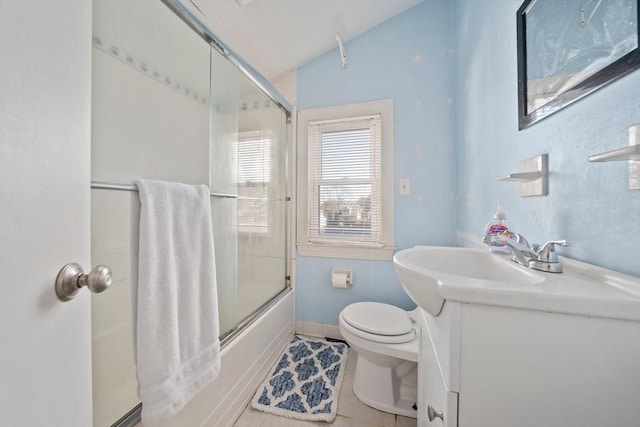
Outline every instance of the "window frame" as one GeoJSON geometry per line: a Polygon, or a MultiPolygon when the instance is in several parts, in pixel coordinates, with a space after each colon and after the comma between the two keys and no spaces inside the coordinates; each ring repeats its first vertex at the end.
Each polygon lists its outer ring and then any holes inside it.
{"type": "Polygon", "coordinates": [[[395,251],[394,226],[394,215],[393,130],[393,99],[388,99],[374,101],[302,110],[298,111],[297,118],[297,184],[296,241],[298,253],[303,256],[308,256],[376,260],[391,260],[395,251]],[[356,242],[335,241],[311,242],[308,235],[308,201],[307,197],[308,173],[309,123],[320,121],[357,117],[371,116],[377,114],[381,115],[382,187],[381,214],[382,212],[381,230],[384,241],[384,245],[368,245],[356,242]]]}

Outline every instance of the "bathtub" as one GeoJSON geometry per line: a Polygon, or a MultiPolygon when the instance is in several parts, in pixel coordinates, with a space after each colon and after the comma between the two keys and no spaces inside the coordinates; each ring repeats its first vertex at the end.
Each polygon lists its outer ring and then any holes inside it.
{"type": "Polygon", "coordinates": [[[222,343],[221,358],[221,371],[217,378],[187,404],[178,415],[166,423],[162,427],[175,427],[194,426],[209,427],[218,426],[223,427],[232,426],[253,396],[256,390],[294,333],[294,292],[290,289],[286,289],[277,297],[257,316],[246,323],[242,331],[228,336],[222,343]]]}

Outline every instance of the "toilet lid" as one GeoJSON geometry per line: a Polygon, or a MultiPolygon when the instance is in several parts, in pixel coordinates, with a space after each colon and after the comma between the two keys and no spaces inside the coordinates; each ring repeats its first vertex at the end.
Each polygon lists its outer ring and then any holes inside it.
{"type": "Polygon", "coordinates": [[[348,305],[342,312],[342,316],[347,323],[357,329],[374,334],[387,336],[407,334],[411,331],[413,325],[406,312],[398,307],[387,304],[374,302],[361,302],[348,305]]]}

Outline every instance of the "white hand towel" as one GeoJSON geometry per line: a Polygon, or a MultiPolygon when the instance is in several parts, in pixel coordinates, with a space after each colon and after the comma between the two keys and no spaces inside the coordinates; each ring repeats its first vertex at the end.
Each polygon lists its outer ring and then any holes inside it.
{"type": "Polygon", "coordinates": [[[139,215],[133,214],[132,281],[134,324],[138,394],[142,402],[142,425],[149,427],[155,426],[177,414],[196,394],[217,377],[220,367],[219,327],[211,214],[209,189],[203,185],[197,186],[139,179],[136,183],[139,191],[139,215]]]}

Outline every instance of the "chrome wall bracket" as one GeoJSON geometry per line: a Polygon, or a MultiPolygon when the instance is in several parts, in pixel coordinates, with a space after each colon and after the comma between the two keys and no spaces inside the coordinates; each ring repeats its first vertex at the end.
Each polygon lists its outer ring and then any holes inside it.
{"type": "Polygon", "coordinates": [[[629,177],[628,188],[631,190],[640,190],[640,123],[629,127],[629,146],[598,154],[589,157],[589,162],[629,161],[629,177]]]}
{"type": "Polygon", "coordinates": [[[519,172],[506,175],[496,178],[500,181],[515,181],[520,182],[519,189],[519,194],[521,197],[542,196],[548,195],[548,155],[547,153],[521,161],[519,165],[519,172]]]}

